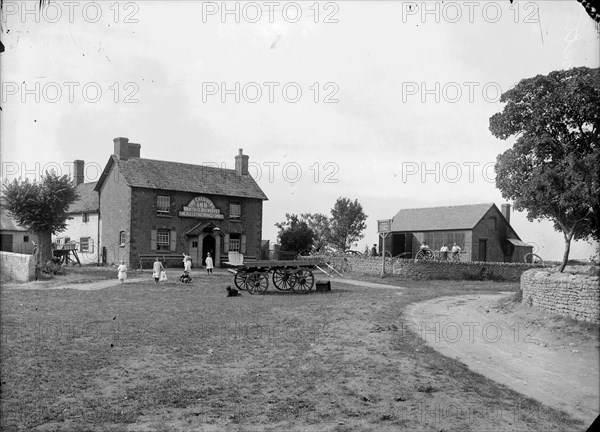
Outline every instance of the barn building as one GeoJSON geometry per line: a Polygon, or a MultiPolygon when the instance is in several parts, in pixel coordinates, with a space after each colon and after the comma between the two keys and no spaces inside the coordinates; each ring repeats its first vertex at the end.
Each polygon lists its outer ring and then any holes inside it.
{"type": "Polygon", "coordinates": [[[136,266],[146,260],[152,260],[158,256],[181,264],[182,252],[191,254],[194,268],[203,264],[208,252],[213,255],[216,267],[227,258],[228,252],[240,252],[250,259],[260,257],[261,245],[263,201],[268,199],[248,171],[249,157],[240,149],[235,158],[235,169],[226,169],[207,166],[140,158],[141,145],[129,142],[128,138],[120,137],[114,139],[114,150],[93,190],[99,195],[99,233],[100,261],[108,263],[119,262],[122,258],[130,266],[136,266]]]}
{"type": "Polygon", "coordinates": [[[406,257],[414,257],[419,250],[421,244],[424,240],[432,250],[439,250],[445,243],[450,249],[455,242],[461,247],[463,253],[461,259],[468,261],[523,262],[525,254],[532,252],[532,247],[521,240],[510,224],[510,204],[501,204],[501,212],[494,203],[411,209],[402,209],[392,219],[391,234],[386,237],[386,251],[390,251],[394,257],[402,254],[406,257]]]}
{"type": "Polygon", "coordinates": [[[35,247],[34,243],[35,237],[29,233],[27,229],[19,225],[9,214],[3,207],[0,207],[0,250],[7,252],[10,252],[24,254],[32,254],[35,247]]]}

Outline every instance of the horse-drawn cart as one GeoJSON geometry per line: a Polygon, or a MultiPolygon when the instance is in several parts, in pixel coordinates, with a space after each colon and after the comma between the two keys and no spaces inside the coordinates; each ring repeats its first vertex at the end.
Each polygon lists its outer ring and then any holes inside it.
{"type": "Polygon", "coordinates": [[[297,293],[306,294],[312,290],[315,284],[314,269],[325,264],[320,261],[300,260],[291,260],[289,261],[255,261],[240,265],[233,265],[229,271],[234,274],[234,282],[236,287],[241,290],[245,290],[252,294],[264,294],[267,290],[269,286],[269,279],[271,279],[275,288],[281,291],[292,291],[297,293]]]}

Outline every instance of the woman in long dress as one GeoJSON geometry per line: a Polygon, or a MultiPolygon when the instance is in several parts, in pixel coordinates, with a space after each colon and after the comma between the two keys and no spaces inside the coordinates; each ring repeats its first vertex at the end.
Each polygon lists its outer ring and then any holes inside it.
{"type": "Polygon", "coordinates": [[[118,268],[118,279],[119,279],[121,283],[125,283],[125,282],[127,278],[127,267],[125,264],[124,260],[121,260],[121,263],[118,268]]]}

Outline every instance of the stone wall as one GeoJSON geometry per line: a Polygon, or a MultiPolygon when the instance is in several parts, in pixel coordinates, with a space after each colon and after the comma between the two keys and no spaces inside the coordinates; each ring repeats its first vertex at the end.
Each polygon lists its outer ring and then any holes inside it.
{"type": "Polygon", "coordinates": [[[13,280],[19,282],[27,282],[35,279],[35,259],[33,255],[12,253],[2,251],[0,254],[0,268],[3,280],[13,280]]]}
{"type": "Polygon", "coordinates": [[[551,312],[578,320],[596,323],[600,323],[600,278],[595,270],[595,275],[587,274],[560,273],[541,269],[525,271],[521,278],[521,287],[523,294],[523,302],[531,306],[540,307],[551,312]]]}
{"type": "MultiPolygon", "coordinates": [[[[523,272],[539,266],[525,263],[470,262],[415,261],[411,259],[396,259],[386,258],[386,274],[402,277],[413,280],[484,280],[519,281],[523,272]]],[[[330,256],[322,258],[328,261],[337,269],[368,274],[381,275],[382,257],[376,257],[330,256]]]]}

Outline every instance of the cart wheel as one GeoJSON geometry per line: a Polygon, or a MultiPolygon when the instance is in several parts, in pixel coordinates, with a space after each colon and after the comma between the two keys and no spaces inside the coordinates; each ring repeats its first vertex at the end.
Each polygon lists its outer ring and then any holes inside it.
{"type": "Polygon", "coordinates": [[[234,280],[235,286],[240,290],[246,290],[246,285],[247,273],[238,271],[235,275],[234,280]]]}
{"type": "Polygon", "coordinates": [[[294,274],[284,269],[274,269],[272,277],[273,283],[277,289],[283,291],[287,291],[291,289],[295,283],[294,274]]]}
{"type": "Polygon", "coordinates": [[[268,277],[266,273],[254,272],[249,275],[246,279],[246,287],[247,291],[251,294],[264,294],[267,290],[269,281],[268,277]]]}
{"type": "Polygon", "coordinates": [[[415,259],[415,261],[422,260],[427,260],[425,261],[433,260],[434,256],[434,254],[430,251],[421,250],[416,254],[415,259]]]}
{"type": "Polygon", "coordinates": [[[310,292],[314,285],[314,276],[311,270],[307,269],[300,269],[295,272],[294,277],[296,283],[292,287],[293,291],[297,293],[308,294],[306,293],[310,292]]]}

